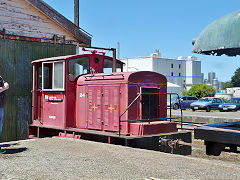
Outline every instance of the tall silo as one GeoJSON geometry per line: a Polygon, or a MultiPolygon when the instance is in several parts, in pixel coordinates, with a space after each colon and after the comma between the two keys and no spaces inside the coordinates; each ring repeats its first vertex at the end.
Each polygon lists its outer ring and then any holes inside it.
{"type": "Polygon", "coordinates": [[[213,85],[213,79],[215,79],[215,72],[209,72],[208,75],[208,82],[213,85]]]}
{"type": "Polygon", "coordinates": [[[212,85],[217,91],[219,88],[219,84],[217,79],[213,79],[212,81],[212,85]]]}
{"type": "Polygon", "coordinates": [[[223,82],[219,81],[219,89],[221,89],[222,91],[223,87],[223,82]]]}

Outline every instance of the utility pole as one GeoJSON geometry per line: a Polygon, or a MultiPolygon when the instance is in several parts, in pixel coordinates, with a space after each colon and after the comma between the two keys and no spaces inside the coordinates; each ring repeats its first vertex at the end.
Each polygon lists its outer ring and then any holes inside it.
{"type": "Polygon", "coordinates": [[[74,0],[74,23],[78,28],[79,26],[79,0],[74,0]]]}

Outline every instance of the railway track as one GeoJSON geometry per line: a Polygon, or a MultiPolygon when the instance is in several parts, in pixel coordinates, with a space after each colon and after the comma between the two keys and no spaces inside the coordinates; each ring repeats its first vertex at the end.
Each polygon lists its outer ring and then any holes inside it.
{"type": "Polygon", "coordinates": [[[196,128],[198,126],[200,126],[204,124],[205,123],[199,123],[187,122],[183,122],[182,125],[182,129],[181,127],[181,123],[178,121],[174,121],[177,122],[177,127],[178,129],[187,130],[193,131],[195,127],[196,128]]]}

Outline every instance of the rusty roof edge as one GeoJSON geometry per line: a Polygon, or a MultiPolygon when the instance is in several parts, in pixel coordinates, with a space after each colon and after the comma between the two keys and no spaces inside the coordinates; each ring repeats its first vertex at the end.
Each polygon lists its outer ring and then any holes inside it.
{"type": "Polygon", "coordinates": [[[77,38],[80,43],[83,43],[88,45],[91,46],[91,35],[82,29],[78,27],[73,23],[58,12],[46,3],[41,0],[26,0],[41,11],[53,20],[59,24],[72,34],[73,34],[73,36],[77,38]]]}
{"type": "Polygon", "coordinates": [[[200,49],[199,51],[193,50],[191,51],[194,53],[208,55],[213,55],[220,56],[224,54],[228,56],[235,56],[240,55],[240,48],[238,47],[234,48],[229,48],[221,49],[221,48],[210,50],[203,51],[200,49]]]}

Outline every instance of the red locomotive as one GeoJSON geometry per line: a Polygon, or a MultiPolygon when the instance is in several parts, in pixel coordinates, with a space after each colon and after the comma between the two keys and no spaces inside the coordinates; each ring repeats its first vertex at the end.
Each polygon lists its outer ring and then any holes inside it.
{"type": "MultiPolygon", "coordinates": [[[[123,72],[123,63],[120,61],[108,56],[103,52],[98,52],[94,50],[89,54],[62,56],[37,60],[33,61],[33,72],[32,123],[29,128],[29,138],[51,136],[56,135],[93,140],[144,148],[145,145],[139,145],[146,141],[150,142],[149,137],[152,139],[162,137],[171,137],[173,139],[191,139],[188,132],[177,132],[177,127],[175,122],[168,121],[167,116],[167,82],[166,77],[158,73],[145,71],[133,72],[123,72]],[[136,144],[136,138],[142,139],[136,144]]],[[[156,143],[147,149],[156,149],[156,143]]]]}

